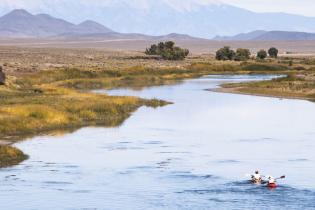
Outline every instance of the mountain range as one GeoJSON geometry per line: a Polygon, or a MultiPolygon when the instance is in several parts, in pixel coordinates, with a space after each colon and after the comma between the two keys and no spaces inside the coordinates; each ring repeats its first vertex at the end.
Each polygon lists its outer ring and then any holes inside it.
{"type": "Polygon", "coordinates": [[[109,33],[114,31],[100,24],[93,21],[85,21],[77,25],[71,23],[61,19],[55,18],[49,15],[45,14],[32,15],[25,10],[15,10],[0,18],[0,36],[11,37],[46,37],[55,36],[61,34],[66,34],[70,33],[77,34],[86,34],[105,33],[109,33]]]}
{"type": "MultiPolygon", "coordinates": [[[[40,5],[29,5],[27,1],[18,3],[33,13],[46,13],[77,24],[84,21],[85,18],[98,22],[110,28],[114,31],[122,33],[136,33],[152,35],[160,35],[173,33],[186,34],[192,36],[210,39],[218,35],[225,36],[230,36],[236,34],[258,30],[273,31],[294,31],[315,32],[315,17],[311,17],[282,13],[259,13],[222,3],[217,0],[213,0],[206,4],[201,2],[205,1],[182,0],[174,6],[174,1],[168,0],[88,0],[52,0],[50,1],[38,1],[40,5]]],[[[9,3],[0,5],[0,11],[9,11],[9,9],[17,8],[19,6],[14,4],[14,0],[9,3]]]]}
{"type": "Polygon", "coordinates": [[[213,40],[222,41],[289,41],[310,40],[315,40],[315,33],[298,32],[292,31],[268,31],[259,30],[251,32],[238,34],[234,36],[218,36],[213,39],[213,40]]]}
{"type": "Polygon", "coordinates": [[[64,20],[56,18],[46,14],[33,15],[25,10],[19,9],[12,11],[0,18],[0,37],[23,38],[47,38],[82,39],[86,38],[91,39],[130,39],[134,40],[138,39],[147,40],[187,40],[200,39],[188,35],[173,33],[167,35],[157,36],[153,36],[136,33],[118,33],[94,21],[88,20],[78,24],[74,24],[64,20]]]}
{"type": "MultiPolygon", "coordinates": [[[[192,37],[192,36],[184,34],[172,33],[165,35],[156,36],[137,33],[123,33],[117,32],[97,22],[90,20],[86,20],[78,24],[74,24],[65,20],[51,16],[47,14],[42,14],[34,15],[23,9],[18,9],[12,11],[4,16],[0,17],[0,37],[36,38],[79,38],[83,39],[87,38],[100,39],[129,39],[136,40],[134,39],[150,40],[154,39],[165,40],[169,39],[172,40],[200,40],[201,38],[192,37]]],[[[223,41],[265,41],[288,40],[315,40],[315,33],[288,31],[276,31],[257,30],[247,33],[241,33],[234,36],[217,36],[212,40],[223,41]]]]}

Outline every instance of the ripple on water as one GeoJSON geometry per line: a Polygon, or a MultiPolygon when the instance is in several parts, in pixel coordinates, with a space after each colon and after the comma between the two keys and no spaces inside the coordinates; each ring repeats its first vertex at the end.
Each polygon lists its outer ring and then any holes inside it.
{"type": "Polygon", "coordinates": [[[272,142],[276,142],[280,141],[279,139],[271,138],[259,138],[257,139],[240,139],[236,140],[239,142],[250,143],[262,143],[267,142],[265,143],[272,142]]]}
{"type": "Polygon", "coordinates": [[[129,144],[125,143],[119,143],[117,144],[110,145],[108,146],[102,147],[100,148],[105,149],[109,151],[117,151],[132,150],[143,150],[146,148],[133,146],[127,146],[130,144],[128,143],[129,144]]]}
{"type": "MultiPolygon", "coordinates": [[[[315,196],[315,191],[306,190],[302,190],[288,186],[284,185],[280,186],[275,189],[270,189],[263,185],[252,185],[247,181],[242,182],[234,182],[218,185],[213,185],[203,186],[199,188],[195,189],[188,189],[176,193],[184,195],[182,196],[194,197],[199,199],[202,197],[206,198],[212,203],[231,203],[238,202],[238,208],[240,209],[244,208],[245,209],[252,208],[253,202],[254,199],[255,203],[256,209],[279,209],[279,206],[290,209],[311,209],[315,208],[315,204],[314,200],[315,196]]],[[[208,204],[211,206],[214,204],[208,204]]]]}
{"type": "Polygon", "coordinates": [[[143,144],[154,145],[158,145],[164,143],[161,141],[146,141],[148,142],[144,142],[143,144]]]}
{"type": "Polygon", "coordinates": [[[293,159],[287,160],[290,162],[306,162],[311,160],[307,159],[301,158],[299,159],[293,159]]]}
{"type": "Polygon", "coordinates": [[[92,193],[92,191],[90,190],[76,190],[71,192],[79,194],[85,194],[92,193]]]}
{"type": "Polygon", "coordinates": [[[200,175],[194,174],[189,171],[173,171],[175,172],[171,172],[171,174],[167,177],[170,178],[180,179],[197,180],[204,180],[211,179],[215,179],[218,178],[212,175],[207,174],[205,175],[200,175]]]}
{"type": "Polygon", "coordinates": [[[63,185],[61,186],[66,185],[71,185],[75,184],[71,182],[57,181],[46,181],[44,182],[43,183],[43,184],[52,185],[63,185]]]}
{"type": "Polygon", "coordinates": [[[235,160],[220,160],[216,161],[217,163],[226,164],[234,164],[241,163],[241,161],[235,160]]]}
{"type": "Polygon", "coordinates": [[[159,154],[191,154],[191,152],[187,152],[183,151],[185,152],[171,151],[162,151],[160,152],[156,152],[159,154]]]}

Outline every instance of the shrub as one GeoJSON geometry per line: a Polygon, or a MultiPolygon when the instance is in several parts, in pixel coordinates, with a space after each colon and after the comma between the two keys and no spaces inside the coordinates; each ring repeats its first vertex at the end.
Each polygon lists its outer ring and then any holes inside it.
{"type": "Polygon", "coordinates": [[[216,59],[219,60],[234,60],[236,55],[235,51],[233,50],[231,50],[229,46],[226,46],[220,49],[216,52],[216,59]]]}
{"type": "Polygon", "coordinates": [[[152,44],[154,45],[151,45],[151,47],[146,49],[145,54],[150,55],[157,55],[158,53],[158,46],[156,44],[152,44]]]}
{"type": "Polygon", "coordinates": [[[268,51],[269,56],[272,58],[277,58],[278,56],[278,52],[279,52],[277,48],[273,47],[271,47],[268,51]]]}
{"type": "Polygon", "coordinates": [[[251,54],[249,49],[239,48],[236,51],[236,53],[235,60],[240,61],[245,61],[249,59],[251,55],[251,54]]]}
{"type": "Polygon", "coordinates": [[[266,51],[262,49],[263,50],[258,51],[257,56],[257,58],[262,60],[266,58],[267,56],[267,52],[266,51]]]}
{"type": "Polygon", "coordinates": [[[158,55],[162,57],[163,59],[168,60],[182,60],[186,58],[184,57],[187,57],[189,53],[189,50],[178,47],[176,47],[174,42],[170,41],[166,41],[168,42],[161,42],[156,45],[156,44],[151,45],[151,47],[146,49],[145,54],[150,55],[158,55]]]}

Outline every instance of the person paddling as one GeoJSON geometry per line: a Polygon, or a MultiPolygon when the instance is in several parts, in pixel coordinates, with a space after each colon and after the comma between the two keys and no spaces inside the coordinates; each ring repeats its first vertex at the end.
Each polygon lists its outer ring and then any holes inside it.
{"type": "Polygon", "coordinates": [[[254,172],[256,173],[255,174],[251,176],[252,180],[251,179],[252,183],[259,184],[262,182],[262,177],[258,170],[254,172]]]}
{"type": "Polygon", "coordinates": [[[276,179],[274,177],[270,176],[268,178],[267,185],[268,187],[273,188],[277,187],[276,179]]]}
{"type": "Polygon", "coordinates": [[[275,178],[271,176],[268,176],[267,187],[271,188],[275,188],[279,185],[277,185],[277,180],[279,179],[283,179],[287,177],[284,175],[278,178],[275,178]]]}

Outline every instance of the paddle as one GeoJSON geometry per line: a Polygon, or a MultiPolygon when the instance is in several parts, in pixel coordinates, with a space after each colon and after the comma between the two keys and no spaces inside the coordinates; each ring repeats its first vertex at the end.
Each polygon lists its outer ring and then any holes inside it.
{"type": "Polygon", "coordinates": [[[278,178],[276,178],[276,180],[281,179],[285,179],[287,177],[284,175],[278,178]]]}

